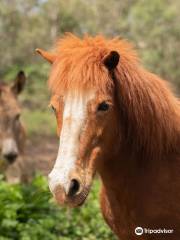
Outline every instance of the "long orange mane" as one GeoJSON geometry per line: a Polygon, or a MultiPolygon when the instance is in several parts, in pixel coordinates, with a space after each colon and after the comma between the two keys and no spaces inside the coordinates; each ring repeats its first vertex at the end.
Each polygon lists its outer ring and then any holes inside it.
{"type": "Polygon", "coordinates": [[[56,42],[55,50],[58,56],[57,59],[53,65],[50,79],[49,80],[49,85],[52,91],[58,92],[63,92],[67,90],[72,89],[79,90],[83,88],[97,88],[97,87],[103,91],[112,86],[112,81],[108,74],[108,72],[103,63],[103,59],[112,49],[117,51],[121,53],[121,62],[131,61],[134,65],[138,62],[135,51],[133,51],[132,46],[127,42],[123,40],[120,40],[117,38],[110,40],[106,39],[102,36],[92,37],[86,36],[82,39],[79,38],[71,34],[68,34],[63,38],[56,42]]]}
{"type": "Polygon", "coordinates": [[[68,34],[63,38],[58,41],[55,47],[55,51],[58,57],[53,65],[49,81],[49,86],[53,93],[59,94],[63,94],[70,89],[77,91],[84,89],[93,88],[97,90],[105,92],[116,84],[116,89],[119,106],[120,116],[120,124],[123,131],[125,140],[133,152],[140,153],[146,156],[152,157],[179,151],[180,125],[180,107],[178,99],[174,96],[168,84],[157,76],[149,72],[142,67],[136,53],[131,45],[127,41],[116,38],[110,40],[106,39],[102,36],[93,37],[85,36],[82,40],[72,34],[68,34]],[[111,51],[117,51],[120,55],[120,60],[115,73],[115,81],[113,81],[111,76],[108,72],[103,63],[103,58],[111,51]]]}

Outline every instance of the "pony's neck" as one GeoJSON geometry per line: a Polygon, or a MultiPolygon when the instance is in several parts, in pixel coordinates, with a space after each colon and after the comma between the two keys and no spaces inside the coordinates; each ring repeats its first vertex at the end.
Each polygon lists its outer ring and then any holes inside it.
{"type": "MultiPolygon", "coordinates": [[[[119,125],[119,135],[116,140],[116,144],[112,144],[111,155],[104,160],[98,171],[106,188],[112,187],[106,185],[116,186],[116,183],[123,183],[125,180],[134,182],[137,181],[137,176],[145,178],[148,172],[152,172],[162,168],[162,163],[164,167],[167,162],[171,162],[172,159],[176,159],[179,157],[180,145],[180,107],[178,99],[174,96],[166,82],[162,80],[155,75],[148,72],[138,66],[130,67],[128,69],[126,65],[126,69],[118,69],[113,77],[115,85],[115,100],[118,104],[119,114],[118,113],[119,125]]],[[[127,185],[131,185],[129,182],[127,185]]]]}
{"type": "Polygon", "coordinates": [[[115,100],[118,104],[119,114],[118,113],[119,123],[119,135],[116,140],[116,144],[113,144],[114,148],[111,149],[111,155],[103,162],[98,171],[102,179],[105,186],[109,184],[115,186],[117,182],[130,181],[136,182],[137,178],[137,172],[139,177],[143,175],[143,178],[149,172],[162,168],[162,161],[165,166],[165,161],[178,158],[180,149],[180,114],[179,101],[175,98],[166,82],[154,75],[137,66],[136,65],[133,75],[128,68],[123,71],[123,69],[118,69],[113,78],[114,80],[116,92],[115,93],[115,100]]]}
{"type": "Polygon", "coordinates": [[[118,69],[115,74],[116,94],[117,101],[119,105],[120,133],[121,131],[124,146],[133,157],[133,158],[146,159],[154,159],[158,158],[162,160],[162,156],[166,155],[173,154],[179,151],[180,137],[180,114],[179,101],[175,98],[166,82],[157,77],[157,76],[146,71],[139,66],[125,66],[124,69],[118,69]]]}

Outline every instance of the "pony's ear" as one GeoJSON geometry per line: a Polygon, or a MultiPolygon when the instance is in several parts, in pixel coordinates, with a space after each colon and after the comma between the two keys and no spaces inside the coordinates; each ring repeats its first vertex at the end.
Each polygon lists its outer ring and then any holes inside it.
{"type": "Polygon", "coordinates": [[[26,77],[23,71],[19,71],[12,86],[11,87],[12,91],[17,95],[23,90],[25,85],[26,79],[26,77]]]}
{"type": "Polygon", "coordinates": [[[118,52],[116,51],[111,51],[109,54],[104,57],[103,62],[105,66],[106,66],[109,71],[113,70],[114,69],[115,69],[119,62],[120,56],[118,52]]]}
{"type": "Polygon", "coordinates": [[[36,51],[38,54],[39,54],[45,59],[52,64],[56,59],[57,57],[55,54],[45,51],[41,49],[37,48],[36,51]]]}

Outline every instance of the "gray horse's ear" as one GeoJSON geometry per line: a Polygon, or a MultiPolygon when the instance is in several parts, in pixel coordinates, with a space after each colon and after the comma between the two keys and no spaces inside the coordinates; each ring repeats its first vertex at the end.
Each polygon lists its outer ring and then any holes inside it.
{"type": "Polygon", "coordinates": [[[104,57],[103,62],[107,69],[110,71],[116,68],[119,62],[120,56],[118,52],[116,51],[111,51],[109,54],[104,57]]]}
{"type": "Polygon", "coordinates": [[[17,95],[20,93],[21,93],[21,92],[24,88],[26,80],[26,77],[24,71],[19,71],[11,88],[13,92],[17,95]]]}

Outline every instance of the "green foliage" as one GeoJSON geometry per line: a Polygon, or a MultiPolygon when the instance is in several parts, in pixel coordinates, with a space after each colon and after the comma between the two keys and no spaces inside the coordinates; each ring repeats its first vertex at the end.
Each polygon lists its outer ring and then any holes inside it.
{"type": "Polygon", "coordinates": [[[0,185],[0,240],[72,240],[94,240],[98,239],[111,240],[115,239],[113,235],[105,224],[100,212],[97,194],[100,185],[96,182],[92,190],[87,203],[80,209],[69,209],[58,207],[53,201],[47,186],[47,181],[43,176],[38,176],[28,185],[11,185],[1,180],[0,185]]]}
{"type": "Polygon", "coordinates": [[[177,8],[178,10],[180,7],[180,1],[158,0],[153,0],[148,5],[146,1],[140,0],[131,8],[131,20],[129,23],[128,27],[130,31],[130,36],[140,49],[140,53],[143,60],[147,68],[156,73],[160,75],[166,79],[173,82],[180,90],[180,71],[179,67],[180,61],[180,53],[176,50],[180,48],[180,29],[178,23],[180,19],[177,8]]]}

